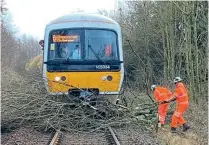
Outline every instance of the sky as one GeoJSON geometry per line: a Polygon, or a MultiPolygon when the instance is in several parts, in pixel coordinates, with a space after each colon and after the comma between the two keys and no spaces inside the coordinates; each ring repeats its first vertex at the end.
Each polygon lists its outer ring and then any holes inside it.
{"type": "Polygon", "coordinates": [[[13,24],[18,28],[20,33],[23,34],[31,35],[36,38],[41,39],[43,39],[45,26],[52,20],[63,15],[72,13],[79,9],[83,10],[88,13],[93,13],[98,12],[98,9],[105,9],[109,11],[114,8],[114,5],[116,0],[5,0],[5,1],[10,12],[12,16],[13,24]]]}

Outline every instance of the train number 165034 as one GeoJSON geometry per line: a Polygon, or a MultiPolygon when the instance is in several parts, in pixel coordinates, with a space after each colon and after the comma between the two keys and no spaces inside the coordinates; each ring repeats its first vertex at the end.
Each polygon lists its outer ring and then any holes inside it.
{"type": "Polygon", "coordinates": [[[96,69],[110,69],[110,66],[108,65],[96,65],[96,69]]]}

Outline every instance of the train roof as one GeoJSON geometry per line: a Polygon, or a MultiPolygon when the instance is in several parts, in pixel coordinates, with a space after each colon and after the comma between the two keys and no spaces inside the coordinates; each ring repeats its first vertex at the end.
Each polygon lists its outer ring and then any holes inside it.
{"type": "Polygon", "coordinates": [[[51,21],[48,25],[63,23],[72,22],[80,22],[78,21],[87,22],[100,22],[114,24],[118,25],[118,23],[110,18],[107,17],[102,15],[97,14],[93,14],[79,13],[74,13],[76,14],[71,14],[62,16],[55,19],[51,21]]]}

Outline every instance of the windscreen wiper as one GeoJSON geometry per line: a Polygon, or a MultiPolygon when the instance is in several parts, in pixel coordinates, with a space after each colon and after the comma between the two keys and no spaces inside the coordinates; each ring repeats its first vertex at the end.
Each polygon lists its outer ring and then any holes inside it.
{"type": "Polygon", "coordinates": [[[98,60],[101,61],[102,61],[99,57],[97,53],[95,53],[91,46],[92,45],[88,45],[88,49],[90,49],[98,60]]]}

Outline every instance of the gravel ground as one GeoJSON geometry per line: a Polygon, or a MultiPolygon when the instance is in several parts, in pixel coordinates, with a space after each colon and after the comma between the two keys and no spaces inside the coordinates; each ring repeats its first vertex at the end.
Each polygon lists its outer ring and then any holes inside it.
{"type": "Polygon", "coordinates": [[[105,134],[103,133],[79,133],[79,134],[77,133],[75,134],[64,132],[64,135],[62,141],[62,145],[107,145],[107,141],[105,137],[105,134]]]}
{"type": "Polygon", "coordinates": [[[28,127],[22,127],[18,129],[17,129],[12,132],[8,133],[3,133],[1,136],[1,145],[47,145],[48,142],[50,138],[50,134],[44,134],[37,131],[28,127]]]}
{"type": "MultiPolygon", "coordinates": [[[[152,133],[142,129],[141,128],[140,126],[138,127],[129,126],[128,128],[127,126],[122,128],[117,128],[117,129],[113,127],[112,128],[115,132],[118,139],[121,144],[122,145],[159,145],[158,141],[157,140],[152,133]]],[[[104,145],[108,145],[110,140],[107,140],[107,137],[105,133],[103,132],[98,132],[96,133],[84,133],[76,134],[68,133],[64,133],[64,136],[62,142],[63,145],[104,145]]]]}
{"type": "Polygon", "coordinates": [[[157,140],[151,132],[148,132],[148,131],[141,128],[139,127],[141,126],[135,127],[133,127],[129,126],[131,127],[126,127],[122,128],[114,129],[117,134],[118,139],[119,137],[119,143],[120,141],[121,145],[159,145],[158,141],[157,140]]]}
{"type": "MultiPolygon", "coordinates": [[[[49,143],[49,139],[51,139],[51,135],[50,133],[46,134],[41,133],[35,130],[28,127],[22,127],[18,129],[17,129],[10,133],[3,133],[1,136],[1,144],[4,145],[46,145],[49,143]]],[[[153,136],[148,132],[144,130],[139,127],[126,127],[122,128],[116,128],[118,129],[111,128],[116,132],[116,136],[119,138],[119,142],[123,145],[158,145],[158,143],[155,137],[153,136]]],[[[81,133],[63,132],[63,136],[61,142],[62,145],[108,145],[107,134],[103,131],[99,132],[89,133],[81,133]]]]}

